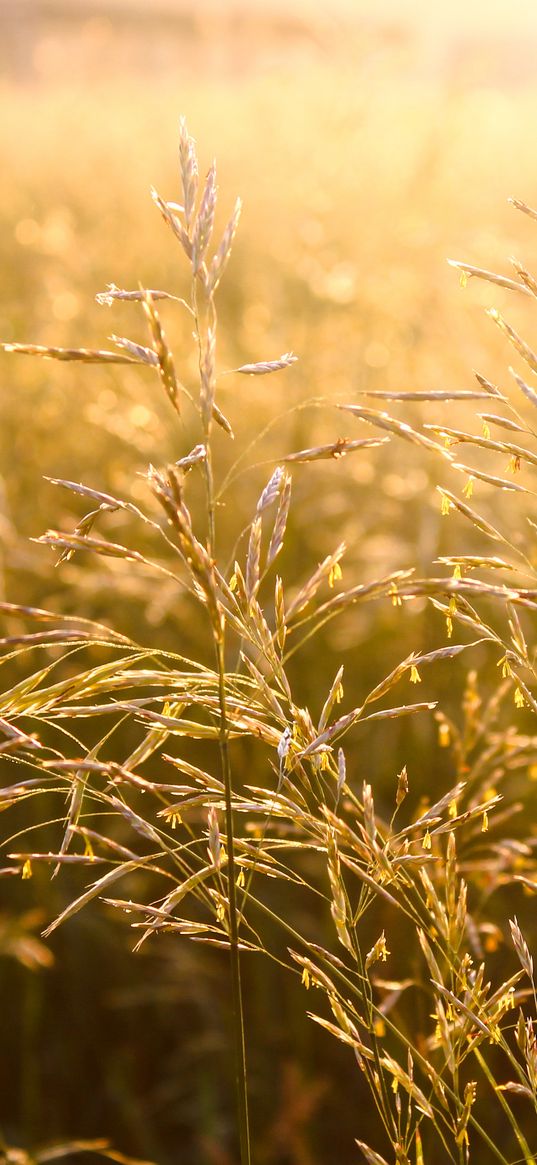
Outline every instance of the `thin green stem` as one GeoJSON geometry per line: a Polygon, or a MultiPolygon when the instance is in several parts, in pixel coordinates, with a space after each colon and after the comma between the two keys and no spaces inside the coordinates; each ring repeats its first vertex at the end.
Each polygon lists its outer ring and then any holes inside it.
{"type": "Polygon", "coordinates": [[[239,945],[234,826],[232,800],[232,778],[230,758],[225,686],[224,631],[216,642],[219,685],[220,719],[220,752],[225,795],[228,862],[228,887],[230,959],[234,1031],[236,1088],[241,1165],[250,1165],[251,1161],[244,1020],[239,945]]]}
{"type": "Polygon", "coordinates": [[[533,1154],[503,1093],[498,1087],[495,1079],[484,1058],[478,1049],[474,1049],[474,1055],[478,1062],[497,1099],[505,1113],[524,1156],[524,1162],[528,1165],[535,1165],[535,1154],[533,1154]]]}

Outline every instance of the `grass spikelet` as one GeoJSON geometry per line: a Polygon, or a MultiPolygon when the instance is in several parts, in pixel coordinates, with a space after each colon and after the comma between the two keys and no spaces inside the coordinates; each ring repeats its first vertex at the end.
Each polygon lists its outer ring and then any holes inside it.
{"type": "Polygon", "coordinates": [[[173,356],[166,339],[157,310],[151,298],[150,293],[146,292],[143,302],[144,310],[151,334],[161,382],[168,397],[177,412],[180,413],[180,405],[179,386],[176,376],[173,356]]]}
{"type": "Polygon", "coordinates": [[[292,482],[291,475],[285,471],[281,479],[280,499],[267,554],[267,568],[271,565],[281,550],[283,545],[291,499],[291,492],[292,482]]]}
{"type": "Polygon", "coordinates": [[[509,371],[520,389],[533,406],[537,408],[537,393],[518,375],[514,369],[510,368],[509,371]]]}
{"type": "Polygon", "coordinates": [[[468,278],[472,277],[476,277],[508,289],[520,292],[524,294],[531,294],[528,288],[523,284],[504,276],[458,261],[452,260],[448,260],[449,265],[456,269],[468,278]]]}
{"type": "Polygon", "coordinates": [[[534,298],[537,297],[537,281],[531,273],[526,270],[523,266],[514,259],[512,259],[511,262],[520,280],[534,298]]]}
{"type": "Polygon", "coordinates": [[[83,348],[76,349],[52,347],[37,345],[10,343],[0,344],[0,349],[7,353],[21,354],[35,356],[45,359],[51,359],[68,362],[73,361],[88,363],[138,364],[142,362],[138,356],[104,350],[95,350],[83,348]]]}
{"type": "Polygon", "coordinates": [[[200,407],[203,425],[207,432],[209,428],[210,422],[214,416],[222,424],[222,416],[221,412],[216,413],[214,399],[216,388],[216,373],[215,364],[216,342],[216,334],[215,325],[209,324],[205,340],[202,349],[200,363],[200,407]]]}
{"type": "Polygon", "coordinates": [[[194,139],[188,133],[185,119],[181,117],[179,125],[179,158],[185,220],[187,231],[190,231],[196,201],[198,185],[198,164],[194,139]]]}
{"type": "Polygon", "coordinates": [[[511,197],[507,200],[514,208],[519,210],[533,219],[537,221],[537,212],[522,200],[511,197]]]}
{"type": "Polygon", "coordinates": [[[258,501],[256,509],[257,515],[261,515],[264,511],[269,508],[280,494],[283,478],[284,480],[284,472],[281,467],[277,467],[262,492],[258,501]]]}
{"type": "Polygon", "coordinates": [[[338,407],[350,413],[358,419],[364,420],[404,439],[414,444],[419,445],[441,455],[448,460],[452,460],[448,450],[444,449],[422,433],[414,429],[408,424],[391,417],[386,413],[354,405],[339,405],[338,407]]]}
{"type": "Polygon", "coordinates": [[[232,215],[224,231],[220,244],[209,265],[207,280],[207,294],[212,295],[217,289],[226,267],[231,253],[233,242],[238,226],[242,208],[241,198],[237,198],[232,215]]]}
{"type": "Polygon", "coordinates": [[[447,498],[452,506],[462,514],[478,529],[489,537],[500,542],[505,542],[504,536],[474,510],[459,499],[450,491],[441,487],[436,487],[443,498],[447,498]]]}
{"type": "Polygon", "coordinates": [[[510,928],[512,940],[521,965],[530,980],[533,981],[533,959],[531,955],[526,941],[519,926],[516,916],[514,920],[510,920],[510,928]]]}
{"type": "Polygon", "coordinates": [[[477,414],[483,422],[501,427],[511,431],[520,432],[529,435],[529,430],[511,419],[496,414],[482,413],[477,414]]]}
{"type": "Polygon", "coordinates": [[[356,440],[352,440],[344,438],[338,438],[335,442],[295,452],[287,455],[282,459],[285,463],[302,462],[302,463],[333,458],[337,460],[346,456],[347,454],[358,450],[380,446],[389,442],[389,438],[375,438],[356,440]]]}
{"type": "Polygon", "coordinates": [[[259,586],[260,572],[260,561],[261,541],[262,523],[261,518],[258,514],[251,526],[246,565],[246,593],[249,601],[254,596],[259,586]]]}
{"type": "Polygon", "coordinates": [[[526,493],[531,492],[523,486],[514,482],[485,472],[474,467],[471,468],[463,464],[453,462],[453,468],[463,473],[467,474],[470,480],[475,478],[500,489],[526,493]]]}
{"type": "Polygon", "coordinates": [[[216,165],[213,161],[208,172],[198,212],[192,232],[192,267],[194,276],[198,274],[203,263],[211,237],[213,228],[216,203],[216,165]]]}
{"type": "Polygon", "coordinates": [[[346,544],[341,542],[334,552],[326,557],[319,565],[288,606],[288,619],[290,620],[302,611],[307,604],[314,598],[319,588],[324,581],[329,579],[334,568],[338,566],[346,551],[346,544]]]}
{"type": "Polygon", "coordinates": [[[179,217],[170,209],[169,205],[165,202],[154,188],[151,188],[151,196],[153,201],[159,210],[165,222],[170,228],[179,242],[188,259],[192,262],[192,257],[193,253],[191,240],[187,231],[181,222],[179,217]]]}
{"type": "Polygon", "coordinates": [[[530,347],[520,336],[507,322],[496,309],[492,308],[487,313],[505,335],[522,358],[528,365],[532,371],[537,373],[537,356],[530,347]]]}
{"type": "MultiPolygon", "coordinates": [[[[95,294],[95,300],[99,305],[111,307],[117,301],[143,302],[146,293],[146,289],[140,290],[129,290],[118,288],[113,282],[107,285],[106,291],[95,294]]],[[[147,289],[147,291],[153,301],[164,300],[169,300],[180,303],[190,311],[191,310],[186,301],[165,291],[156,289],[147,289]]]]}
{"type": "Polygon", "coordinates": [[[110,338],[116,346],[127,351],[134,357],[142,362],[155,366],[159,363],[157,354],[154,350],[143,346],[123,337],[119,337],[112,334],[110,338]]]}
{"type": "Polygon", "coordinates": [[[291,352],[284,354],[277,360],[245,364],[231,371],[245,375],[256,376],[265,375],[285,369],[297,361],[298,357],[291,352]]]}

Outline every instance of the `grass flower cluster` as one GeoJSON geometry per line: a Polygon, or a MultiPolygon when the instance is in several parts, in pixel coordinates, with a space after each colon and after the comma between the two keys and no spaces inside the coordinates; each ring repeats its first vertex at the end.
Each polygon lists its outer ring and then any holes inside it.
{"type": "MultiPolygon", "coordinates": [[[[147,627],[135,642],[119,629],[78,616],[2,602],[4,616],[24,621],[25,631],[3,637],[5,675],[14,661],[24,673],[0,695],[0,750],[13,771],[0,796],[17,823],[4,843],[5,874],[29,881],[43,864],[53,876],[81,866],[86,883],[48,923],[45,938],[98,900],[129,921],[136,950],[171,936],[229,953],[238,1149],[241,1165],[260,1159],[260,1133],[249,1120],[249,1080],[257,1033],[245,1021],[244,969],[260,955],[273,961],[278,974],[300,978],[308,1016],[348,1051],[348,1099],[365,1086],[376,1117],[365,1124],[356,1108],[355,1151],[370,1165],[535,1161],[537,1089],[534,963],[516,902],[537,889],[529,773],[536,762],[537,671],[530,633],[537,593],[532,519],[525,515],[537,453],[537,431],[526,414],[537,405],[537,391],[513,368],[514,399],[478,374],[478,388],[456,392],[378,392],[370,404],[338,402],[335,417],[349,432],[308,448],[284,450],[251,503],[248,526],[231,546],[220,535],[219,515],[227,497],[233,428],[219,390],[235,378],[238,397],[247,377],[293,377],[294,353],[219,369],[217,300],[242,210],[238,200],[219,239],[215,242],[216,166],[200,179],[195,143],[181,122],[179,203],[153,192],[153,200],[189,272],[189,299],[158,289],[109,287],[97,297],[103,307],[142,313],[146,342],[114,334],[110,351],[6,343],[3,350],[41,358],[134,366],[159,380],[176,427],[177,460],[147,468],[144,505],[138,489],[127,498],[58,477],[48,479],[88,507],[73,529],[51,530],[39,538],[61,562],[106,557],[177,596],[182,616],[203,629],[199,657],[189,658],[151,644],[147,627]],[[469,530],[472,552],[441,556],[436,574],[421,577],[408,568],[346,586],[343,540],[298,580],[285,580],[285,551],[291,531],[293,467],[326,459],[339,462],[390,442],[414,445],[438,467],[440,513],[469,530]],[[353,706],[346,705],[344,668],[327,677],[322,708],[305,708],[294,690],[295,662],[327,625],[371,602],[399,607],[428,602],[438,613],[438,647],[406,655],[353,706]],[[372,782],[348,763],[348,742],[377,722],[387,731],[403,717],[433,720],[454,780],[436,790],[433,756],[422,758],[432,792],[428,804],[416,804],[407,769],[393,774],[392,806],[379,808],[372,782]],[[498,666],[496,690],[483,698],[476,670],[468,674],[458,723],[433,701],[416,699],[425,670],[467,652],[490,656],[498,666]],[[408,423],[396,410],[447,401],[454,410],[480,407],[477,426],[408,423]],[[171,349],[163,319],[167,311],[185,313],[197,354],[198,384],[183,379],[181,354],[171,349]],[[508,533],[477,507],[481,486],[517,496],[508,533]],[[317,943],[304,919],[326,916],[327,946],[317,943]],[[247,781],[236,776],[234,759],[241,744],[250,749],[247,781]],[[509,974],[497,974],[493,955],[509,938],[509,974]],[[122,542],[107,537],[110,520],[121,517],[122,542]],[[488,904],[502,894],[503,931],[488,904]]],[[[512,279],[457,262],[464,279],[480,278],[535,299],[537,282],[519,263],[512,279]]],[[[502,315],[492,317],[531,374],[537,373],[537,356],[502,315]]]]}

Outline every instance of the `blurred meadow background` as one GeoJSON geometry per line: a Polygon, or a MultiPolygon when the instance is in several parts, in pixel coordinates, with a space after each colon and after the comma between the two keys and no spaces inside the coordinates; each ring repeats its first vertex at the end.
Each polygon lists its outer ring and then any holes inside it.
{"type": "MultiPolygon", "coordinates": [[[[130,303],[101,306],[94,297],[108,285],[157,287],[185,295],[186,275],[148,194],[151,184],[167,199],[178,199],[177,122],[185,114],[205,171],[217,156],[221,230],[239,194],[245,208],[219,301],[219,365],[223,370],[293,350],[300,360],[281,377],[222,380],[220,403],[236,430],[234,447],[222,437],[221,466],[229,472],[219,522],[230,555],[273,465],[293,450],[377,432],[335,408],[338,403],[373,404],[409,421],[471,426],[480,403],[379,405],[364,392],[474,389],[473,369],[504,387],[512,354],[484,310],[494,304],[530,339],[535,318],[532,301],[473,279],[463,292],[447,257],[508,273],[511,255],[536,268],[536,226],[507,203],[511,195],[537,203],[537,158],[532,135],[537,113],[537,10],[520,3],[318,2],[167,0],[0,0],[0,336],[3,341],[106,349],[111,332],[146,343],[143,323],[130,303]]],[[[110,1137],[120,1150],[166,1163],[229,1165],[229,1129],[233,1120],[228,1058],[227,966],[220,954],[165,936],[132,956],[132,934],[103,907],[93,906],[44,943],[39,932],[68,899],[70,872],[52,882],[45,871],[29,881],[4,880],[0,918],[0,978],[3,1002],[0,1068],[0,1124],[7,1142],[28,1148],[65,1137],[110,1137]]],[[[2,599],[100,619],[142,642],[199,657],[200,625],[185,616],[173,586],[156,586],[130,564],[77,557],[55,571],[49,549],[30,541],[51,526],[70,530],[85,510],[43,478],[66,478],[142,501],[146,466],[178,459],[192,443],[142,369],[55,364],[1,355],[0,538],[2,599]]],[[[294,500],[283,571],[296,587],[342,539],[349,545],[343,569],[348,586],[415,565],[420,576],[439,572],[438,556],[481,551],[480,536],[456,516],[442,519],[436,483],[460,490],[456,475],[420,448],[396,441],[343,459],[294,466],[294,500]]],[[[367,1103],[347,1050],[309,1022],[303,989],[260,960],[244,974],[259,1165],[345,1165],[359,1158],[354,1137],[368,1138],[367,1103]]],[[[317,711],[341,662],[349,708],[412,650],[428,651],[445,643],[445,620],[423,601],[397,609],[384,599],[349,611],[291,661],[301,703],[317,711]]],[[[347,763],[357,782],[368,779],[389,816],[396,775],[406,762],[416,806],[453,784],[452,758],[439,747],[433,716],[370,727],[350,744],[347,763]]],[[[496,662],[485,648],[424,672],[419,694],[461,723],[469,667],[477,668],[483,701],[497,690],[496,662]]],[[[185,380],[196,379],[196,355],[187,318],[169,303],[162,314],[185,380]]],[[[519,530],[513,500],[482,485],[478,493],[482,512],[519,530]]],[[[125,515],[110,516],[108,536],[128,540],[125,515]]],[[[245,779],[253,760],[246,746],[236,750],[235,766],[245,779]]],[[[305,918],[302,925],[323,942],[322,920],[305,918]]],[[[21,627],[15,617],[6,619],[7,634],[21,627]]],[[[517,716],[511,702],[504,728],[517,716]]]]}

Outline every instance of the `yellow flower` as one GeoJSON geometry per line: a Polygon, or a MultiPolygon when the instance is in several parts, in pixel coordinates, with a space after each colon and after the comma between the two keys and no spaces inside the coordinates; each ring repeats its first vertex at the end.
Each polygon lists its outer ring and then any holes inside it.
{"type": "Polygon", "coordinates": [[[514,695],[514,703],[517,708],[523,708],[525,704],[525,701],[523,693],[519,687],[516,687],[514,695]]]}
{"type": "Polygon", "coordinates": [[[334,584],[342,578],[342,569],[339,563],[335,562],[331,568],[329,574],[328,582],[330,587],[333,588],[334,584]]]}

